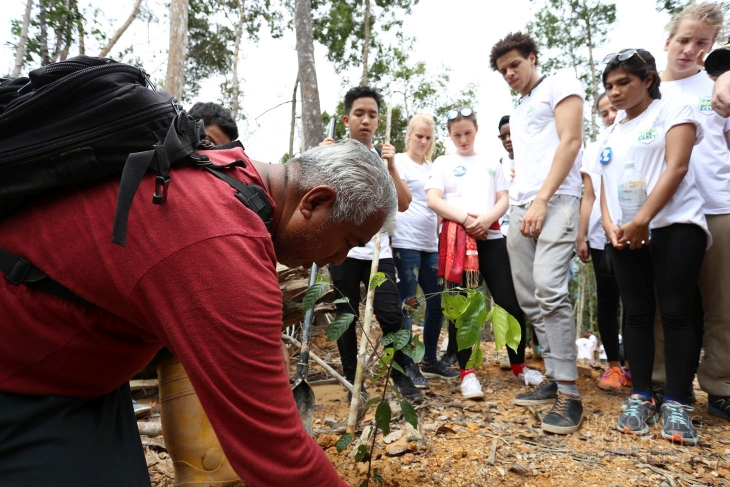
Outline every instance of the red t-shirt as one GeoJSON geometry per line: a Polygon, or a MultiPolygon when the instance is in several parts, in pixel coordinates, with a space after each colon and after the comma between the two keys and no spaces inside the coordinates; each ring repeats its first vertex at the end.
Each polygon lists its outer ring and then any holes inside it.
{"type": "MultiPolygon", "coordinates": [[[[234,197],[234,190],[226,183],[198,168],[174,169],[166,204],[153,205],[154,175],[150,174],[143,179],[130,210],[126,248],[110,243],[119,182],[109,180],[28,208],[0,221],[0,247],[30,261],[52,278],[102,309],[81,306],[24,285],[15,286],[0,278],[0,390],[16,393],[95,397],[114,390],[147,364],[164,344],[182,362],[231,464],[244,481],[253,486],[346,486],[316,442],[304,432],[282,362],[280,348],[282,301],[276,270],[276,258],[270,235],[261,220],[234,197]]],[[[235,170],[236,178],[265,187],[252,164],[235,170]]],[[[240,149],[229,149],[214,159],[218,164],[247,158],[240,149]]]]}

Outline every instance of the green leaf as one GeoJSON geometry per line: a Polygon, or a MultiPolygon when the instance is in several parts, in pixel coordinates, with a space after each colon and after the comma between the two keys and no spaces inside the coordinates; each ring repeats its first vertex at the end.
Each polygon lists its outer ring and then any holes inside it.
{"type": "Polygon", "coordinates": [[[366,410],[370,407],[375,403],[381,400],[381,398],[380,396],[376,396],[376,397],[371,398],[365,403],[364,407],[366,410]]]}
{"type": "Polygon", "coordinates": [[[381,483],[383,482],[383,478],[379,471],[378,472],[378,468],[374,468],[373,473],[373,479],[374,479],[376,483],[381,483]]]}
{"type": "Polygon", "coordinates": [[[340,298],[333,301],[332,304],[344,304],[349,303],[349,299],[346,297],[342,297],[344,298],[340,298]]]}
{"type": "Polygon", "coordinates": [[[375,415],[375,419],[377,427],[383,431],[383,435],[388,435],[390,431],[391,411],[389,404],[385,401],[378,403],[375,415]]]}
{"type": "Polygon", "coordinates": [[[469,290],[469,300],[466,308],[456,321],[455,325],[457,328],[457,340],[458,350],[463,350],[471,347],[479,343],[481,328],[485,320],[487,315],[484,296],[481,292],[469,290]]]}
{"type": "Polygon", "coordinates": [[[350,433],[345,433],[340,437],[336,443],[336,448],[338,453],[341,453],[343,451],[351,444],[352,440],[352,434],[350,433]]]}
{"type": "Polygon", "coordinates": [[[313,308],[316,302],[322,295],[327,290],[328,284],[324,282],[314,282],[316,283],[309,287],[303,299],[302,304],[302,308],[304,313],[309,310],[313,308]]]}
{"type": "Polygon", "coordinates": [[[503,308],[496,304],[491,313],[491,319],[495,340],[495,347],[498,347],[497,350],[501,350],[506,344],[515,351],[519,344],[521,337],[521,330],[518,321],[503,308]]]}
{"type": "Polygon", "coordinates": [[[369,483],[369,481],[368,479],[364,479],[359,486],[360,487],[368,487],[369,483]]]}
{"type": "Polygon", "coordinates": [[[401,350],[404,354],[410,357],[415,363],[419,363],[422,359],[425,353],[425,346],[423,342],[421,342],[418,335],[414,335],[412,342],[413,347],[406,347],[401,350]]]}
{"type": "Polygon", "coordinates": [[[365,445],[362,444],[358,446],[357,452],[354,458],[356,462],[359,462],[363,460],[366,460],[369,456],[367,448],[365,445]]]}
{"type": "Polygon", "coordinates": [[[456,321],[467,306],[468,300],[466,296],[459,294],[450,295],[448,291],[447,292],[442,293],[442,300],[441,304],[444,315],[451,321],[456,321]]]}
{"type": "Polygon", "coordinates": [[[338,316],[326,327],[325,334],[328,342],[337,341],[352,323],[355,317],[354,314],[348,313],[344,313],[338,316]]]}
{"type": "Polygon", "coordinates": [[[473,349],[470,357],[466,365],[466,369],[470,369],[475,368],[481,364],[483,360],[483,356],[482,353],[481,348],[478,343],[473,349]]]}
{"type": "Polygon", "coordinates": [[[400,402],[403,415],[406,421],[411,424],[414,428],[418,429],[418,416],[413,406],[407,401],[403,400],[400,402]]]}
{"type": "Polygon", "coordinates": [[[371,276],[369,284],[369,289],[373,289],[378,287],[387,281],[387,276],[382,272],[377,272],[371,276]]]}
{"type": "Polygon", "coordinates": [[[394,333],[387,333],[383,338],[381,342],[381,343],[384,347],[393,343],[393,342],[395,335],[394,333]]]}
{"type": "Polygon", "coordinates": [[[394,347],[395,351],[403,349],[407,345],[410,340],[411,334],[410,330],[402,330],[397,331],[394,335],[393,342],[394,347]]]}
{"type": "Polygon", "coordinates": [[[330,282],[330,278],[322,274],[318,273],[316,278],[316,282],[321,282],[328,283],[330,282]]]}
{"type": "Polygon", "coordinates": [[[392,367],[400,372],[404,375],[407,375],[405,371],[403,369],[397,362],[393,361],[392,363],[392,367]]]}

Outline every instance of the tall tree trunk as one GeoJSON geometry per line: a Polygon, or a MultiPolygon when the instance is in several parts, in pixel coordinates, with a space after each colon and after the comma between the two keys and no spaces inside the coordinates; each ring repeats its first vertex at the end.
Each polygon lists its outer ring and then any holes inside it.
{"type": "Polygon", "coordinates": [[[240,88],[238,74],[238,62],[240,53],[240,49],[243,33],[243,27],[245,16],[245,12],[244,8],[245,4],[245,0],[237,0],[239,17],[239,20],[236,25],[235,30],[235,43],[232,61],[232,67],[231,71],[232,75],[232,81],[231,85],[232,91],[232,101],[231,116],[235,121],[239,110],[240,88]]]}
{"type": "Polygon", "coordinates": [[[298,57],[299,75],[301,88],[302,108],[301,115],[303,135],[303,144],[306,149],[319,145],[323,138],[323,129],[316,72],[315,64],[311,9],[311,0],[296,0],[295,13],[296,39],[296,48],[298,57]]]}
{"type": "Polygon", "coordinates": [[[294,140],[296,120],[296,106],[297,108],[296,99],[297,91],[299,84],[299,74],[298,72],[296,78],[292,96],[292,110],[290,130],[289,147],[289,158],[293,157],[294,153],[293,149],[294,145],[294,140]]]}
{"type": "Polygon", "coordinates": [[[71,18],[69,14],[70,10],[70,0],[66,0],[63,5],[64,8],[63,13],[63,18],[55,30],[56,38],[53,52],[51,56],[53,63],[58,62],[61,58],[63,45],[67,37],[68,27],[71,22],[71,18]]]}
{"type": "Polygon", "coordinates": [[[51,63],[51,59],[49,55],[48,46],[48,28],[46,18],[47,12],[46,7],[43,0],[39,0],[40,14],[39,12],[40,34],[40,48],[42,61],[41,62],[42,67],[51,63]]]}
{"type": "Polygon", "coordinates": [[[78,35],[79,55],[85,55],[85,31],[83,22],[83,18],[79,12],[77,0],[73,0],[72,4],[75,16],[76,27],[77,29],[78,35]]]}
{"type": "Polygon", "coordinates": [[[188,12],[189,4],[188,0],[171,0],[170,11],[170,36],[169,51],[166,78],[164,88],[167,92],[181,100],[183,88],[188,27],[188,12]]]}
{"type": "MultiPolygon", "coordinates": [[[[106,57],[108,54],[119,39],[137,17],[140,13],[141,4],[141,0],[136,0],[135,4],[132,11],[127,19],[124,23],[114,34],[100,52],[99,57],[106,57]]],[[[187,33],[187,5],[185,10],[186,12],[185,29],[187,33]]],[[[171,16],[172,18],[172,11],[171,16]]]]}
{"type": "Polygon", "coordinates": [[[364,0],[365,4],[364,33],[363,55],[362,60],[363,69],[361,81],[361,85],[367,85],[369,80],[368,75],[368,60],[370,37],[370,0],[364,0]]]}
{"type": "Polygon", "coordinates": [[[24,64],[25,56],[25,49],[27,44],[30,19],[33,3],[34,0],[27,0],[26,7],[23,19],[20,35],[16,47],[15,60],[15,64],[12,75],[13,79],[19,77],[22,68],[24,64]]]}
{"type": "Polygon", "coordinates": [[[593,55],[592,27],[590,17],[588,13],[586,13],[586,24],[587,46],[589,54],[589,63],[591,75],[591,86],[593,91],[591,111],[591,141],[596,141],[597,131],[598,129],[596,121],[597,109],[595,101],[598,95],[598,88],[596,78],[596,70],[593,55]]]}

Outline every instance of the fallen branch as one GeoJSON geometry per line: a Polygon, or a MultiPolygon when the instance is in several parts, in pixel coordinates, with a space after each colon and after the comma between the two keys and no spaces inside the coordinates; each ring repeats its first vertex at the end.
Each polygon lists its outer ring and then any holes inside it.
{"type": "Polygon", "coordinates": [[[488,464],[493,466],[495,464],[496,458],[496,452],[498,440],[496,439],[495,439],[492,444],[490,451],[490,453],[486,460],[488,464]]]}
{"type": "Polygon", "coordinates": [[[157,379],[153,379],[149,380],[130,380],[130,390],[132,391],[149,389],[158,388],[159,386],[157,379]]]}
{"type": "Polygon", "coordinates": [[[160,422],[138,422],[137,424],[140,435],[151,436],[158,436],[162,435],[162,428],[160,422]]]}
{"type": "Polygon", "coordinates": [[[645,468],[650,470],[655,473],[659,474],[665,477],[668,481],[671,487],[675,487],[677,485],[674,479],[674,476],[667,472],[659,468],[652,466],[648,464],[637,464],[637,468],[645,468]]]}
{"type": "MultiPolygon", "coordinates": [[[[324,368],[326,372],[338,382],[346,388],[349,392],[353,393],[353,386],[343,377],[323,360],[310,350],[309,355],[317,364],[324,368]]],[[[297,340],[283,333],[282,339],[300,348],[301,348],[301,343],[297,340]]]]}

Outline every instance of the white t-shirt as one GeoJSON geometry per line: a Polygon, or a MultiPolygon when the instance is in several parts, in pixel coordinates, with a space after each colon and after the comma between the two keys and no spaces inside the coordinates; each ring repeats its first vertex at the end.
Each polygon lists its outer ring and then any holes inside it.
{"type": "MultiPolygon", "coordinates": [[[[511,186],[511,170],[514,166],[514,159],[510,158],[508,154],[500,159],[500,164],[502,168],[505,178],[507,181],[509,186],[511,186]]],[[[509,210],[502,219],[500,223],[500,228],[503,235],[506,236],[508,235],[509,225],[509,210]]]]}
{"type": "MultiPolygon", "coordinates": [[[[364,247],[353,247],[349,252],[347,257],[360,260],[372,260],[373,258],[374,245],[375,241],[375,236],[373,236],[369,242],[364,247]]],[[[390,245],[390,238],[388,233],[381,233],[380,240],[380,245],[379,260],[381,259],[392,258],[392,253],[390,245]]],[[[373,148],[370,150],[377,154],[377,151],[373,148]]]]}
{"type": "Polygon", "coordinates": [[[407,211],[396,213],[397,227],[391,238],[394,247],[429,252],[438,252],[437,215],[427,206],[425,184],[431,173],[431,165],[427,163],[419,164],[411,160],[407,154],[400,153],[395,155],[395,164],[401,179],[406,182],[412,195],[412,199],[407,211]]]}
{"type": "MultiPolygon", "coordinates": [[[[555,117],[555,107],[568,96],[577,95],[584,101],[585,93],[580,82],[572,76],[562,73],[547,77],[526,96],[522,100],[510,118],[511,139],[514,151],[516,175],[510,190],[510,205],[524,205],[534,199],[545,181],[552,165],[556,150],[560,142],[557,131],[555,117]]],[[[571,170],[555,193],[581,197],[581,185],[580,166],[581,154],[579,153],[571,170]]]]}
{"type": "Polygon", "coordinates": [[[588,229],[588,241],[591,248],[594,249],[603,250],[607,240],[602,225],[602,220],[600,203],[601,175],[593,171],[593,169],[598,158],[600,147],[600,143],[598,140],[587,145],[583,152],[582,161],[580,172],[586,174],[590,177],[593,188],[595,199],[590,215],[588,229]]]}
{"type": "Polygon", "coordinates": [[[693,148],[690,163],[694,167],[697,186],[705,202],[704,213],[713,215],[730,213],[730,165],[728,159],[729,153],[725,133],[730,130],[730,120],[722,117],[715,113],[710,104],[714,83],[704,71],[690,77],[680,80],[668,82],[661,81],[660,88],[664,99],[677,101],[689,105],[695,118],[700,122],[704,130],[704,139],[693,148]]]}
{"type": "Polygon", "coordinates": [[[577,359],[583,359],[594,360],[595,345],[590,339],[586,338],[580,338],[575,341],[577,348],[577,359]]]}
{"type": "MultiPolygon", "coordinates": [[[[496,192],[509,190],[509,184],[499,163],[482,155],[466,156],[451,154],[438,157],[432,167],[431,176],[425,186],[425,190],[438,189],[442,191],[444,201],[456,208],[469,213],[484,214],[492,210],[496,201],[496,192]]],[[[488,234],[488,239],[503,238],[502,232],[489,229],[488,234]]]]}
{"type": "MultiPolygon", "coordinates": [[[[619,111],[615,122],[601,139],[601,159],[595,163],[594,170],[602,175],[608,209],[612,221],[619,226],[623,225],[622,212],[618,198],[618,182],[625,168],[624,163],[631,161],[635,161],[635,167],[643,176],[647,183],[647,196],[651,193],[662,173],[666,168],[666,133],[674,126],[687,123],[696,125],[697,144],[702,140],[703,130],[700,124],[694,117],[690,107],[679,102],[660,99],[653,101],[643,114],[623,125],[618,123],[626,117],[625,111],[619,111]],[[605,165],[600,160],[609,160],[605,165]]],[[[704,229],[708,237],[708,248],[712,240],[708,230],[703,210],[704,202],[695,183],[695,172],[691,163],[689,169],[673,196],[651,221],[649,228],[660,228],[679,223],[695,224],[704,229]]]]}

